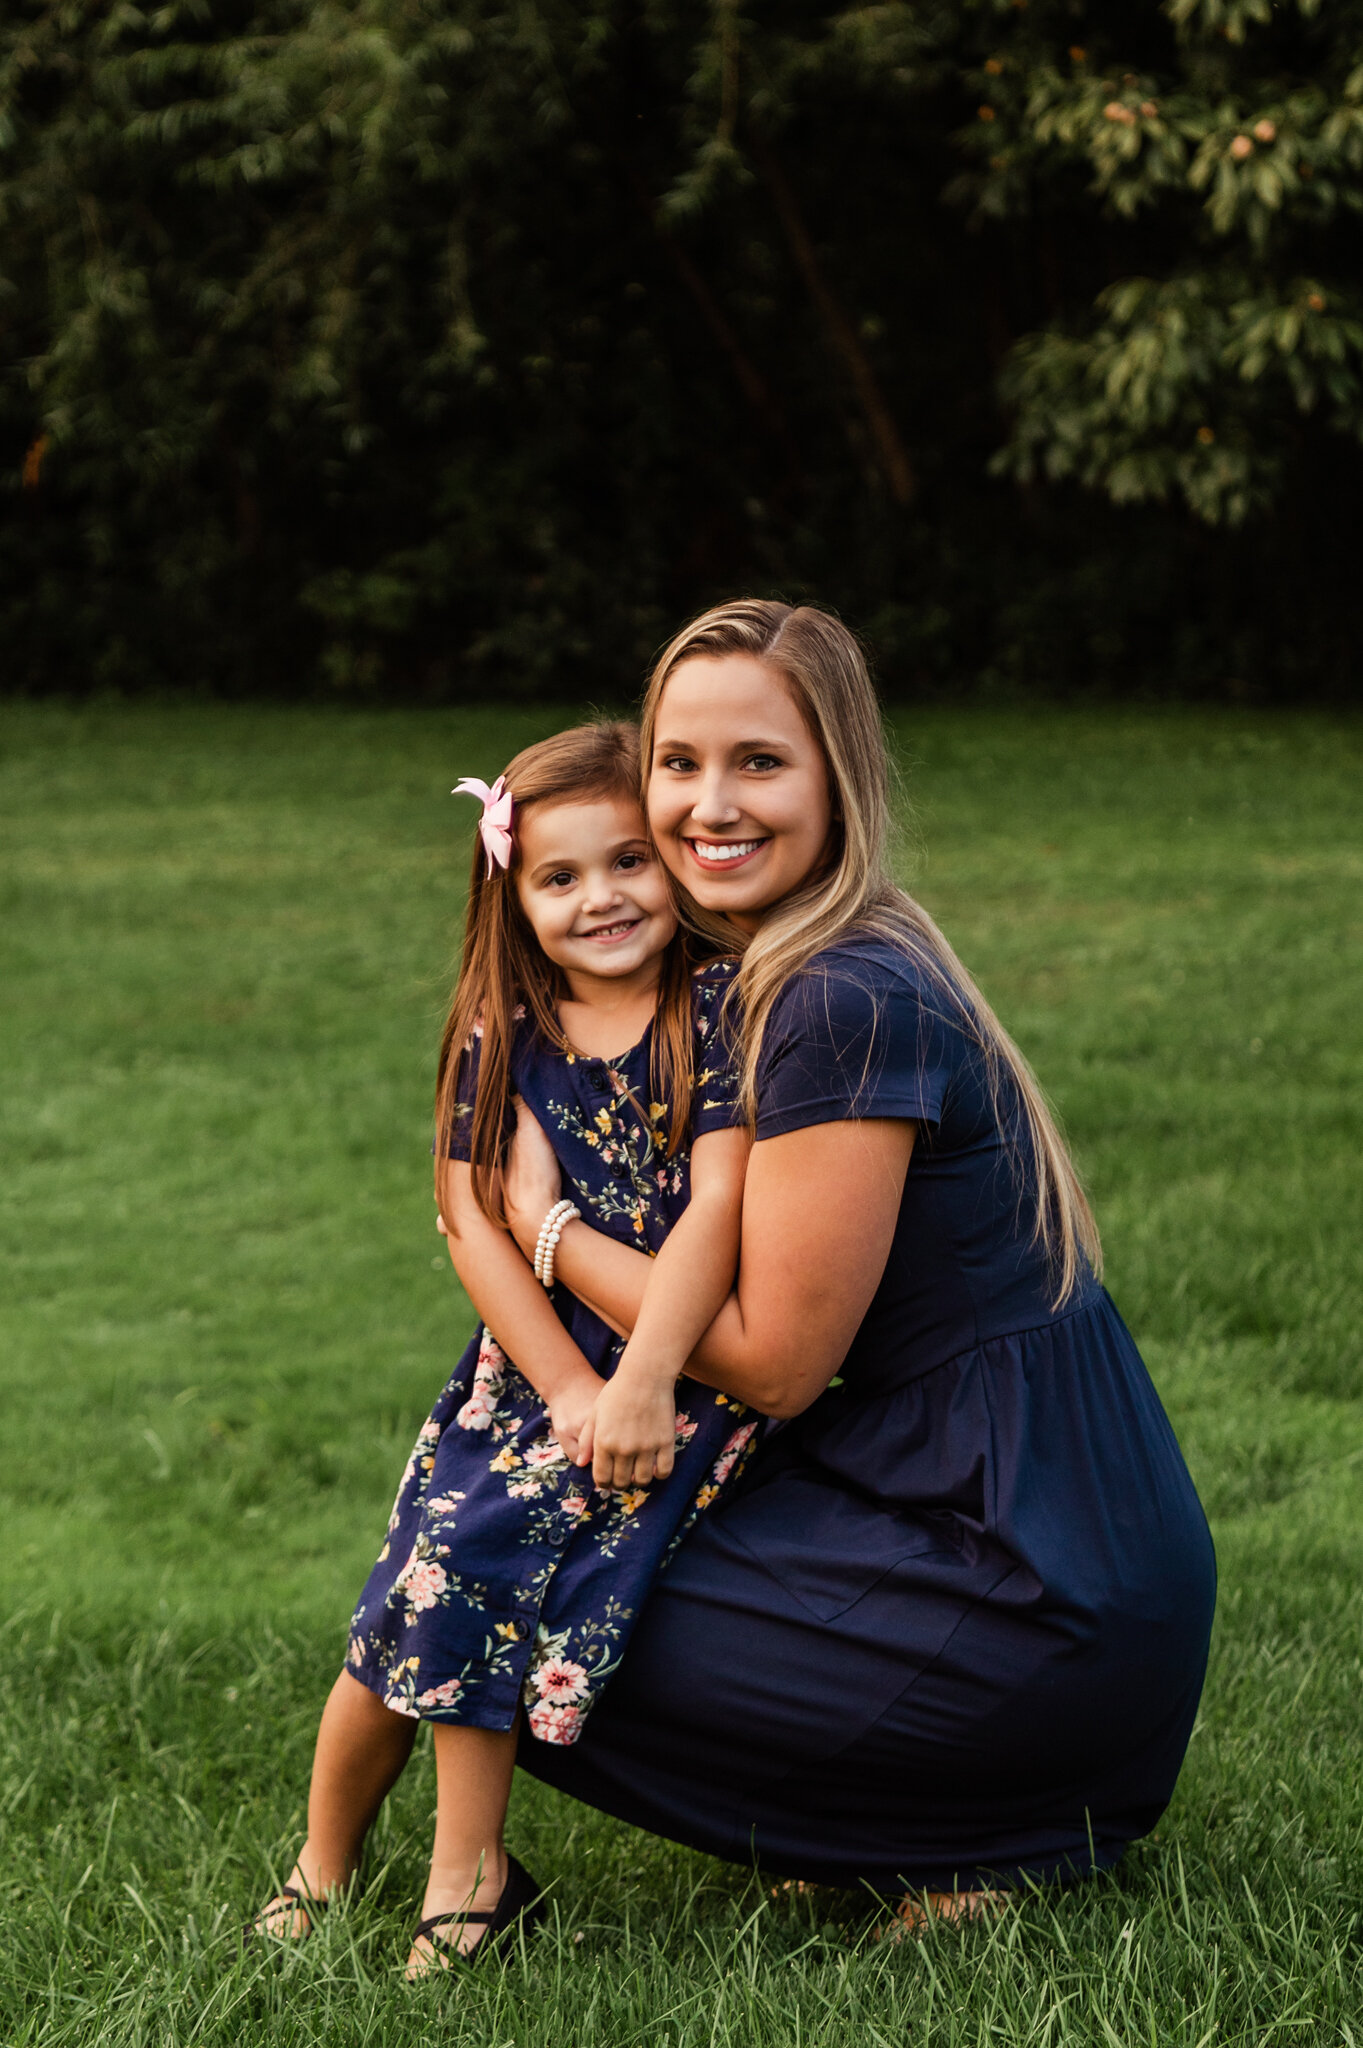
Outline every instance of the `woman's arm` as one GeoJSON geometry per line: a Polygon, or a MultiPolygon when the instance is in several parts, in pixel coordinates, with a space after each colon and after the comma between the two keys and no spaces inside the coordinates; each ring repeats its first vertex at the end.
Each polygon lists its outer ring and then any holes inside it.
{"type": "Polygon", "coordinates": [[[751,1144],[745,1130],[731,1129],[702,1134],[691,1149],[689,1204],[654,1259],[646,1261],[645,1286],[628,1344],[588,1426],[597,1486],[626,1487],[669,1476],[674,1464],[676,1383],[694,1349],[729,1295],[737,1270],[745,1169],[751,1144]]]}
{"type": "MultiPolygon", "coordinates": [[[[687,1364],[687,1373],[773,1416],[788,1417],[802,1413],[835,1375],[882,1277],[891,1245],[917,1125],[901,1118],[825,1123],[754,1144],[744,1189],[739,1282],[687,1364]]],[[[630,1331],[639,1313],[652,1261],[575,1221],[565,1229],[558,1247],[556,1273],[615,1328],[630,1331]]],[[[517,1138],[507,1190],[513,1230],[534,1234],[557,1193],[557,1166],[548,1200],[541,1200],[549,1181],[541,1145],[527,1125],[517,1138]]]]}
{"type": "Polygon", "coordinates": [[[441,1211],[452,1262],[483,1323],[548,1406],[555,1435],[575,1462],[579,1440],[603,1383],[559,1319],[551,1301],[511,1236],[485,1216],[474,1199],[470,1166],[453,1160],[444,1173],[441,1211]]]}

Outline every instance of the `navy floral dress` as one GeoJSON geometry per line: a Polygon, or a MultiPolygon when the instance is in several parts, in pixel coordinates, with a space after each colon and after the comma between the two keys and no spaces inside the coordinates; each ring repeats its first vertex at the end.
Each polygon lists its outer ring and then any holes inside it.
{"type": "MultiPolygon", "coordinates": [[[[488,1329],[480,1325],[420,1433],[402,1476],[384,1545],[352,1619],[346,1666],[392,1710],[416,1718],[507,1730],[524,1701],[530,1732],[544,1742],[570,1746],[618,1663],[647,1592],[685,1534],[743,1467],[761,1422],[739,1403],[683,1378],[678,1387],[675,1467],[668,1479],[629,1490],[596,1490],[589,1469],[572,1466],[554,1437],[546,1406],[488,1329]]],[[[615,1060],[599,1060],[547,1045],[524,1021],[512,1055],[513,1083],[554,1143],[568,1192],[597,1230],[654,1254],[689,1200],[689,1148],[667,1154],[668,1105],[652,1100],[649,1082],[650,1032],[615,1060]]],[[[693,982],[694,1107],[690,1138],[739,1123],[734,1065],[719,1013],[733,966],[720,962],[698,971],[693,982]]],[[[623,1341],[562,1286],[554,1287],[554,1308],[595,1369],[608,1378],[624,1348],[623,1341]]],[[[467,1048],[460,1090],[465,1111],[476,1083],[477,1047],[467,1048]]],[[[457,1131],[452,1156],[468,1156],[457,1131]]]]}

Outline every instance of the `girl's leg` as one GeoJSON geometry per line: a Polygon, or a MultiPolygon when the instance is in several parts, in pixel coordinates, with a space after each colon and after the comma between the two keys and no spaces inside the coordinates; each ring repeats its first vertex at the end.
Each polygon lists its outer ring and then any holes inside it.
{"type": "MultiPolygon", "coordinates": [[[[503,1836],[517,1746],[517,1728],[501,1731],[436,1723],[432,1726],[437,1770],[437,1817],[435,1841],[421,1917],[494,1909],[507,1879],[507,1860],[503,1836]]],[[[484,1931],[478,1923],[461,1928],[455,1918],[439,1937],[466,1954],[474,1947],[484,1931]]],[[[438,1958],[425,1937],[412,1947],[407,1976],[420,1977],[438,1958]]]]}
{"type": "MultiPolygon", "coordinates": [[[[335,1682],[322,1715],[315,1752],[308,1805],[308,1834],[288,1881],[308,1897],[320,1900],[348,1883],[358,1869],[364,1841],[384,1799],[407,1763],[419,1723],[387,1708],[374,1693],[344,1670],[335,1682]]],[[[306,1914],[291,1901],[280,1899],[264,1907],[255,1925],[277,1936],[299,1936],[310,1931],[306,1914]]]]}

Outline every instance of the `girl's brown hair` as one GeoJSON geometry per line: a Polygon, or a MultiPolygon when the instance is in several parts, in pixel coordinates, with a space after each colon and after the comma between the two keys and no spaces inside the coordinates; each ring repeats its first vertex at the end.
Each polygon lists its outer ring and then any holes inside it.
{"type": "MultiPolygon", "coordinates": [[[[456,1126],[467,1116],[474,1196],[483,1213],[503,1223],[497,1177],[510,1125],[511,1055],[518,1008],[551,1045],[566,1045],[555,1007],[569,992],[563,972],[542,953],[520,903],[516,882],[520,861],[520,825],[534,805],[584,803],[618,798],[638,806],[641,775],[638,730],[630,724],[604,721],[571,729],[524,749],[507,766],[504,779],[513,799],[511,865],[489,873],[481,838],[475,838],[461,961],[441,1039],[435,1102],[437,1201],[456,1126]],[[481,1040],[476,1090],[471,1108],[459,1103],[460,1062],[477,1035],[481,1040]]],[[[655,1101],[670,1104],[668,1150],[674,1154],[689,1130],[693,1083],[690,978],[694,942],[679,930],[665,953],[651,1047],[650,1085],[655,1101]]]]}
{"type": "Polygon", "coordinates": [[[668,679],[685,660],[743,654],[765,663],[785,681],[826,759],[834,824],[830,855],[793,894],[774,907],[751,939],[677,889],[685,919],[718,951],[744,953],[734,990],[742,1009],[743,1096],[750,1118],[755,1114],[756,1075],[765,1028],[784,985],[819,954],[856,931],[869,933],[895,944],[932,980],[983,1051],[997,1108],[999,1079],[1006,1073],[1017,1092],[1036,1175],[1034,1235],[1052,1266],[1056,1307],[1074,1294],[1086,1264],[1101,1272],[1101,1248],[1095,1220],[1053,1115],[1028,1064],[930,914],[892,880],[888,866],[890,827],[889,761],[874,688],[859,643],[840,621],[815,607],[740,599],[709,610],[683,629],[663,652],[650,678],[641,715],[641,749],[645,778],[651,769],[659,706],[668,679]]]}

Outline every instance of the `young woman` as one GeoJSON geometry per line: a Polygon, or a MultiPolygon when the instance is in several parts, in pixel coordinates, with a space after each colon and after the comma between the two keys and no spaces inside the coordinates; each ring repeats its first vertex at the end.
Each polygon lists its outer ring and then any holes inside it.
{"type": "MultiPolygon", "coordinates": [[[[671,643],[652,677],[641,719],[649,826],[691,923],[717,946],[742,951],[743,1095],[756,1129],[744,1194],[739,1281],[686,1370],[788,1424],[757,1455],[742,1486],[700,1525],[657,1586],[610,1693],[571,1753],[521,1743],[524,1768],[613,1815],[705,1850],[792,1876],[911,1893],[904,1911],[969,1910],[991,1890],[1101,1870],[1151,1827],[1170,1798],[1200,1699],[1214,1599],[1214,1561],[1206,1523],[1173,1434],[1130,1336],[1098,1280],[1098,1233],[1061,1139],[1026,1064],[932,919],[886,873],[887,767],[872,687],[852,635],[820,611],[749,600],[709,611],[671,643]]],[[[563,1281],[622,1333],[633,1327],[649,1262],[582,1219],[564,1228],[557,1256],[563,1281]]],[[[553,1152],[524,1118],[508,1176],[511,1227],[528,1246],[560,1189],[553,1152]]]]}

